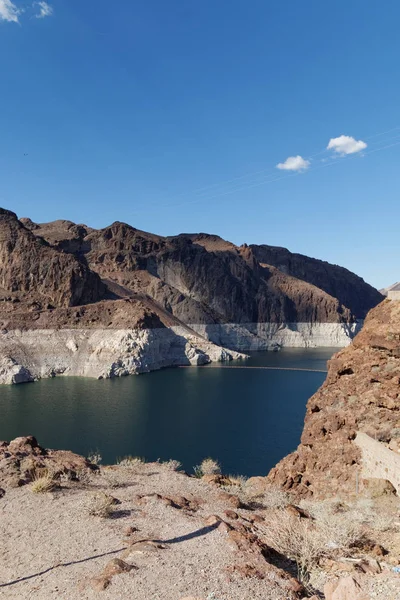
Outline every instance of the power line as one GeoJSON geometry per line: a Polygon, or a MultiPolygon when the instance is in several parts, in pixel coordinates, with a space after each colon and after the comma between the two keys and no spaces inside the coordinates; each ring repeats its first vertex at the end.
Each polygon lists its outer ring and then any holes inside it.
{"type": "MultiPolygon", "coordinates": [[[[241,180],[261,174],[270,172],[274,173],[276,169],[276,165],[273,168],[269,167],[265,169],[242,175],[237,177],[212,184],[193,190],[190,192],[182,192],[175,196],[176,197],[180,196],[185,194],[190,195],[201,192],[204,190],[213,189],[211,188],[223,186],[233,182],[241,180]]],[[[366,140],[374,138],[391,132],[396,130],[400,130],[400,126],[397,126],[388,130],[374,134],[365,138],[366,140]]],[[[306,156],[305,159],[309,160],[317,156],[328,152],[327,148],[322,149],[312,154],[306,156]]]]}
{"type": "MultiPolygon", "coordinates": [[[[157,205],[156,202],[153,206],[158,209],[169,208],[175,208],[189,205],[204,201],[204,202],[236,193],[271,183],[312,172],[318,169],[324,168],[347,161],[351,159],[359,158],[366,155],[398,145],[400,141],[395,143],[371,150],[362,152],[362,154],[347,155],[340,157],[338,156],[333,160],[322,165],[314,166],[304,171],[287,174],[276,177],[276,167],[262,170],[218,183],[203,187],[188,193],[186,191],[176,195],[176,200],[181,196],[197,195],[193,200],[172,204],[157,205]],[[234,187],[229,187],[229,184],[252,177],[254,179],[234,187]],[[205,192],[222,186],[221,190],[210,196],[205,192]],[[271,174],[258,181],[254,177],[263,173],[269,173],[271,174]],[[229,188],[224,190],[224,186],[229,188]]],[[[388,130],[374,134],[365,138],[367,140],[382,136],[400,129],[400,125],[388,130]]],[[[390,138],[371,143],[371,145],[381,144],[394,139],[399,139],[400,133],[390,138]]],[[[327,147],[326,149],[305,157],[309,159],[328,152],[327,147]]],[[[137,213],[141,211],[133,211],[137,213]]],[[[145,204],[149,207],[148,203],[145,204]]]]}

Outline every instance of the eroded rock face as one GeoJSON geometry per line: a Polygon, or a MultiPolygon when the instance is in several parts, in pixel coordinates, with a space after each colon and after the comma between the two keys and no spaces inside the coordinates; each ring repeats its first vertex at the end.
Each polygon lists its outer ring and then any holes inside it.
{"type": "Polygon", "coordinates": [[[264,246],[238,247],[216,236],[204,234],[184,234],[173,237],[164,237],[140,231],[124,223],[116,222],[102,230],[95,230],[66,221],[59,221],[38,225],[24,219],[24,223],[37,236],[42,236],[53,247],[84,258],[91,269],[105,279],[111,291],[118,295],[145,293],[183,322],[189,324],[236,323],[293,323],[302,322],[345,323],[364,318],[367,311],[383,298],[379,293],[361,279],[346,270],[315,259],[293,255],[286,250],[264,246]],[[266,247],[273,251],[268,254],[271,261],[265,260],[266,247]]]}
{"type": "Polygon", "coordinates": [[[105,292],[105,287],[98,276],[94,273],[82,262],[72,255],[63,253],[53,248],[42,238],[36,236],[20,222],[15,214],[4,209],[0,209],[0,289],[12,295],[11,300],[28,299],[31,308],[38,310],[49,305],[62,306],[71,306],[93,302],[100,300],[105,292]]]}
{"type": "Polygon", "coordinates": [[[258,262],[271,265],[283,272],[317,287],[338,300],[340,304],[349,308],[358,318],[363,319],[371,308],[383,300],[380,292],[368,285],[359,277],[345,268],[299,254],[289,252],[287,249],[264,245],[250,246],[258,262]],[[364,293],[358,294],[356,290],[361,286],[364,293]]]}
{"type": "Polygon", "coordinates": [[[268,479],[301,496],[311,496],[324,497],[356,492],[356,472],[360,473],[361,456],[358,447],[353,442],[357,431],[363,432],[375,439],[395,448],[400,435],[400,302],[386,300],[368,314],[363,328],[349,347],[336,354],[330,362],[327,380],[308,403],[301,443],[296,451],[283,459],[268,475],[268,479]]]}
{"type": "Polygon", "coordinates": [[[81,456],[69,451],[65,451],[47,450],[41,447],[33,436],[26,436],[17,438],[8,443],[6,442],[0,442],[0,485],[2,488],[22,486],[32,481],[35,473],[47,471],[51,472],[55,477],[64,474],[73,478],[79,473],[85,470],[95,470],[97,467],[81,456]]]}

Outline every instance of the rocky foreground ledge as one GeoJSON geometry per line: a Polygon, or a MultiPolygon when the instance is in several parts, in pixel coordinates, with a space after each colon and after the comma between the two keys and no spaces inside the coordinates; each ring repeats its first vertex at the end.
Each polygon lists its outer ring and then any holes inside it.
{"type": "Polygon", "coordinates": [[[293,504],[291,497],[277,487],[260,487],[258,478],[248,479],[219,475],[216,463],[210,460],[201,465],[215,472],[196,477],[180,471],[177,461],[147,464],[130,456],[114,466],[103,467],[71,452],[42,449],[33,436],[0,443],[0,595],[5,598],[59,599],[130,598],[138,600],[291,600],[307,598],[333,600],[386,600],[400,597],[400,577],[393,570],[398,564],[399,535],[395,518],[398,510],[397,497],[363,498],[364,504],[324,503],[293,504]]]}
{"type": "Polygon", "coordinates": [[[338,494],[355,494],[362,471],[362,456],[359,448],[354,442],[357,432],[361,432],[397,453],[400,449],[400,301],[386,300],[368,314],[363,328],[351,345],[334,356],[328,364],[327,380],[308,402],[301,443],[295,452],[285,457],[269,475],[269,481],[285,488],[300,497],[315,497],[324,498],[338,494]]]}

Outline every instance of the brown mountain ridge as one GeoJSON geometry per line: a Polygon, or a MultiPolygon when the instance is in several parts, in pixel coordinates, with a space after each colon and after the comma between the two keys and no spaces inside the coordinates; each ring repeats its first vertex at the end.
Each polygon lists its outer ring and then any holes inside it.
{"type": "Polygon", "coordinates": [[[164,237],[140,231],[124,223],[116,222],[106,228],[98,230],[63,220],[38,225],[27,218],[18,220],[15,214],[2,209],[0,213],[0,284],[5,302],[37,302],[41,310],[46,310],[49,304],[54,307],[75,306],[140,294],[155,301],[159,306],[186,324],[253,323],[350,323],[364,318],[367,312],[382,299],[381,294],[357,276],[341,267],[270,246],[244,245],[239,247],[214,235],[202,234],[186,234],[170,237],[164,237]]]}

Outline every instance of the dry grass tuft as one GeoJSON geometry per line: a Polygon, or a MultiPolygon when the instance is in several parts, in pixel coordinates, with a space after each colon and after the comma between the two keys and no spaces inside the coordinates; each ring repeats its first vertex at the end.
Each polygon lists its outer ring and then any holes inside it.
{"type": "Polygon", "coordinates": [[[389,531],[393,531],[397,529],[397,521],[394,515],[387,514],[383,513],[376,512],[374,516],[371,523],[371,528],[376,531],[383,533],[385,533],[389,531]]]}
{"type": "Polygon", "coordinates": [[[282,509],[289,505],[291,501],[289,494],[288,494],[278,486],[273,485],[269,485],[264,488],[262,493],[252,497],[264,508],[267,509],[282,509]]]}
{"type": "Polygon", "coordinates": [[[46,469],[35,471],[32,474],[32,480],[31,489],[33,493],[47,493],[53,491],[59,487],[59,483],[55,477],[54,473],[46,469]]]}
{"type": "Polygon", "coordinates": [[[88,507],[88,511],[89,515],[94,516],[105,518],[109,518],[113,515],[115,508],[115,499],[111,496],[103,492],[96,494],[90,499],[88,507]]]}
{"type": "Polygon", "coordinates": [[[241,489],[243,489],[246,484],[248,479],[246,476],[240,475],[228,475],[228,477],[227,477],[229,481],[231,486],[235,486],[241,489]]]}
{"type": "Polygon", "coordinates": [[[114,489],[125,485],[126,481],[126,477],[117,469],[111,467],[109,468],[103,468],[101,471],[101,475],[107,487],[114,489]]]}
{"type": "Polygon", "coordinates": [[[182,464],[180,461],[172,459],[169,460],[162,463],[162,465],[168,469],[172,471],[177,471],[181,470],[182,466],[182,464]]]}
{"type": "Polygon", "coordinates": [[[146,463],[145,459],[141,457],[135,457],[128,455],[128,456],[118,459],[117,462],[118,466],[124,467],[131,468],[137,467],[146,463]]]}
{"type": "Polygon", "coordinates": [[[320,559],[324,556],[325,544],[321,539],[318,531],[313,524],[305,520],[300,520],[292,515],[285,511],[278,511],[275,515],[270,517],[267,524],[258,526],[262,534],[261,539],[278,552],[296,563],[298,572],[299,579],[304,582],[308,580],[309,573],[318,563],[320,559]]]}

